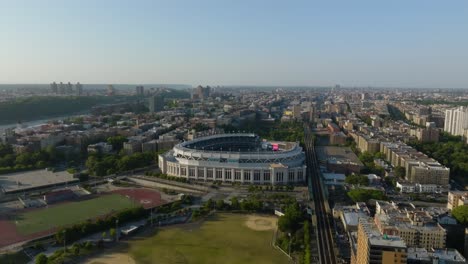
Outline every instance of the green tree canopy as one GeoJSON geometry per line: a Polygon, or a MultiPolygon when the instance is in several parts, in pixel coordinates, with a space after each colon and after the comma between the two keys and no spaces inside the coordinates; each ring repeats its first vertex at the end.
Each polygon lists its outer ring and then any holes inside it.
{"type": "Polygon", "coordinates": [[[464,205],[456,207],[452,210],[452,214],[455,219],[460,223],[465,225],[468,224],[468,206],[464,205]]]}
{"type": "Polygon", "coordinates": [[[345,182],[349,184],[358,184],[363,186],[367,186],[369,185],[369,181],[367,176],[363,175],[358,175],[354,174],[346,177],[345,182]]]}
{"type": "Polygon", "coordinates": [[[48,260],[48,258],[45,254],[41,253],[40,254],[36,256],[35,261],[36,264],[47,264],[48,260]]]}
{"type": "Polygon", "coordinates": [[[394,173],[397,178],[405,178],[406,175],[406,171],[404,167],[398,166],[396,168],[395,166],[394,173]]]}
{"type": "Polygon", "coordinates": [[[298,203],[296,202],[286,207],[284,214],[284,215],[279,218],[278,222],[278,226],[281,231],[286,232],[295,232],[299,227],[303,219],[303,215],[298,203]]]}
{"type": "Polygon", "coordinates": [[[107,143],[112,145],[114,151],[120,151],[123,147],[123,143],[127,142],[129,140],[125,137],[120,135],[116,136],[115,136],[107,138],[107,143]]]}
{"type": "Polygon", "coordinates": [[[367,202],[372,199],[377,200],[385,200],[387,199],[383,192],[379,190],[369,189],[363,189],[357,188],[359,189],[354,189],[348,192],[348,196],[355,202],[367,202]]]}

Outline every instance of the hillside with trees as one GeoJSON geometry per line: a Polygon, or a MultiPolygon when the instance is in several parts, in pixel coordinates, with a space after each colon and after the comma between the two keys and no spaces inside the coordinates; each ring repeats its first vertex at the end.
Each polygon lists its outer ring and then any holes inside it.
{"type": "Polygon", "coordinates": [[[75,114],[89,110],[90,108],[99,104],[112,103],[123,100],[123,97],[115,96],[111,97],[101,96],[87,96],[51,97],[47,96],[41,97],[37,96],[35,97],[21,98],[16,100],[0,103],[0,124],[7,124],[22,121],[29,121],[39,119],[75,114]]]}

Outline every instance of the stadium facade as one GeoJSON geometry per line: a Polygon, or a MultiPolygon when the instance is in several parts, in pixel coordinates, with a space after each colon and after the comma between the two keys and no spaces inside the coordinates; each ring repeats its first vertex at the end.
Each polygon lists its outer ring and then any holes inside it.
{"type": "Polygon", "coordinates": [[[173,149],[159,156],[159,166],[162,172],[170,176],[181,177],[191,180],[235,182],[246,184],[293,184],[305,182],[306,176],[305,154],[299,144],[295,142],[272,142],[263,140],[255,134],[247,133],[234,133],[232,134],[220,134],[203,137],[177,144],[173,149]]]}

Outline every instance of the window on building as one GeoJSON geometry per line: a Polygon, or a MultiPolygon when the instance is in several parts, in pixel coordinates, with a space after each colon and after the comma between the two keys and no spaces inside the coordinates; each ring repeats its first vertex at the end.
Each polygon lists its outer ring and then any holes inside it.
{"type": "Polygon", "coordinates": [[[241,179],[241,170],[235,170],[234,177],[234,179],[240,181],[241,179]]]}
{"type": "Polygon", "coordinates": [[[193,167],[189,167],[189,177],[195,177],[195,168],[193,167]]]}
{"type": "Polygon", "coordinates": [[[216,179],[222,179],[222,169],[216,169],[216,179]]]}
{"type": "Polygon", "coordinates": [[[276,182],[283,182],[283,172],[276,172],[276,182]]]}
{"type": "Polygon", "coordinates": [[[180,175],[182,176],[186,176],[187,174],[187,168],[185,167],[181,167],[180,170],[180,175]]]}
{"type": "Polygon", "coordinates": [[[264,181],[270,181],[271,180],[270,177],[271,175],[269,170],[265,171],[264,170],[263,178],[264,176],[264,181]]]}
{"type": "Polygon", "coordinates": [[[288,176],[288,180],[289,182],[293,182],[294,180],[294,176],[295,172],[293,171],[289,171],[288,176]]]}
{"type": "Polygon", "coordinates": [[[255,170],[254,173],[254,181],[259,182],[260,180],[260,175],[261,177],[260,173],[261,174],[260,170],[255,170]]]}
{"type": "Polygon", "coordinates": [[[213,179],[213,169],[211,168],[207,168],[207,179],[213,179]]]}
{"type": "Polygon", "coordinates": [[[230,169],[226,169],[225,172],[225,180],[231,181],[232,179],[232,171],[230,169]]]}
{"type": "Polygon", "coordinates": [[[204,168],[198,168],[198,178],[204,178],[204,168]]]}
{"type": "Polygon", "coordinates": [[[251,179],[251,175],[250,171],[244,171],[244,181],[250,181],[251,179]]]}
{"type": "Polygon", "coordinates": [[[303,175],[303,171],[301,170],[300,169],[297,173],[297,177],[298,181],[303,181],[304,180],[303,175]]]}

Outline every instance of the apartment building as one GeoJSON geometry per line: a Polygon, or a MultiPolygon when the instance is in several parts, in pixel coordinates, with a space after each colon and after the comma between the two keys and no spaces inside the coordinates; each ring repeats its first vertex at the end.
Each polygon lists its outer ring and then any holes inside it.
{"type": "Polygon", "coordinates": [[[446,242],[446,230],[436,222],[433,219],[427,212],[416,209],[401,209],[396,205],[387,203],[387,202],[378,201],[377,211],[374,217],[375,223],[380,232],[384,234],[401,237],[405,242],[405,244],[409,247],[425,248],[429,250],[433,248],[445,248],[446,242]]]}
{"type": "Polygon", "coordinates": [[[468,107],[464,107],[462,106],[455,108],[447,110],[446,110],[445,114],[445,118],[444,131],[449,133],[453,135],[462,136],[464,136],[465,130],[467,130],[468,128],[468,107]]]}
{"type": "Polygon", "coordinates": [[[464,205],[468,205],[468,191],[449,191],[448,194],[447,209],[451,210],[458,206],[464,205]]]}
{"type": "Polygon", "coordinates": [[[450,169],[435,162],[429,163],[423,162],[419,162],[418,166],[412,166],[410,173],[407,177],[410,182],[425,184],[448,185],[449,181],[450,169]]]}
{"type": "Polygon", "coordinates": [[[368,217],[359,218],[359,222],[357,234],[357,241],[352,241],[351,252],[351,264],[385,264],[406,263],[407,248],[405,242],[400,237],[383,234],[383,236],[376,226],[372,218],[368,217]]]}

